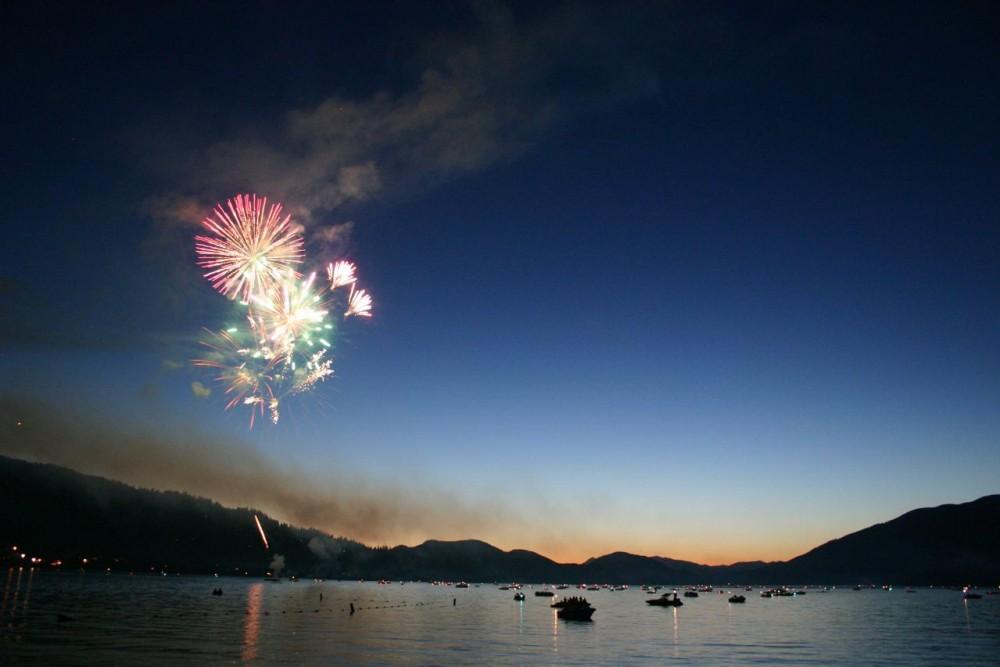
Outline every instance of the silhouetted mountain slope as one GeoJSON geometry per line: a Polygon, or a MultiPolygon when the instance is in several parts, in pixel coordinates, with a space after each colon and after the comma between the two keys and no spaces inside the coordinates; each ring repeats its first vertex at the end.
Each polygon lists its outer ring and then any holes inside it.
{"type": "Polygon", "coordinates": [[[785,563],[748,562],[724,566],[708,566],[686,561],[616,552],[576,564],[561,564],[526,550],[504,551],[479,540],[445,541],[431,540],[417,546],[369,547],[347,539],[281,524],[258,512],[270,542],[270,551],[264,548],[253,521],[254,510],[225,508],[215,502],[181,493],[146,490],[48,465],[0,457],[0,557],[11,562],[13,543],[48,561],[62,560],[66,567],[77,567],[88,557],[88,567],[130,571],[264,574],[275,555],[283,555],[289,573],[330,577],[371,579],[683,584],[698,583],[854,583],[947,584],[1000,583],[1000,496],[989,496],[970,503],[921,509],[827,543],[785,563]]]}
{"type": "MultiPolygon", "coordinates": [[[[97,477],[83,475],[64,468],[0,457],[0,540],[18,545],[50,561],[58,558],[68,564],[78,565],[87,557],[90,566],[135,571],[208,572],[231,573],[246,570],[257,573],[267,569],[271,556],[264,548],[249,509],[227,509],[214,502],[180,493],[145,490],[97,477]]],[[[259,514],[274,553],[282,553],[289,562],[311,564],[314,557],[296,530],[259,514]]],[[[9,554],[10,545],[3,548],[9,554]]]]}
{"type": "Polygon", "coordinates": [[[763,573],[773,572],[782,581],[823,581],[829,583],[874,583],[881,582],[943,584],[978,582],[1000,582],[1000,495],[991,495],[968,503],[913,510],[893,520],[870,527],[831,541],[787,562],[764,568],[763,573]]]}

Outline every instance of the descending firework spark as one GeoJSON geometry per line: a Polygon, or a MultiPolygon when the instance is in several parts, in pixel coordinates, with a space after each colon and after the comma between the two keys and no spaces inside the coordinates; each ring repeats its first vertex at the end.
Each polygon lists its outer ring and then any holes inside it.
{"type": "Polygon", "coordinates": [[[199,266],[208,271],[204,274],[217,290],[231,299],[241,298],[246,301],[254,294],[267,292],[301,261],[303,256],[303,239],[291,226],[290,216],[281,217],[282,206],[276,202],[268,210],[266,198],[259,198],[255,195],[238,195],[227,202],[228,211],[218,204],[214,210],[214,217],[206,217],[201,224],[213,235],[208,236],[198,235],[195,239],[199,266]]]}
{"type": "Polygon", "coordinates": [[[372,299],[365,289],[356,290],[352,288],[348,301],[348,308],[344,314],[345,318],[350,316],[369,317],[373,316],[371,312],[373,304],[372,299]]]}
{"type": "Polygon", "coordinates": [[[352,262],[346,261],[337,261],[339,262],[329,264],[327,268],[328,277],[331,289],[337,289],[338,287],[350,285],[355,283],[357,279],[356,274],[356,267],[352,262]]]}
{"type": "Polygon", "coordinates": [[[269,549],[269,544],[267,539],[263,528],[258,516],[255,514],[253,514],[255,523],[265,547],[265,549],[269,549]]]}
{"type": "Polygon", "coordinates": [[[323,359],[326,353],[326,349],[320,349],[309,358],[306,363],[304,368],[295,370],[295,379],[291,393],[301,393],[310,389],[317,383],[323,381],[327,377],[333,374],[332,363],[332,359],[323,359]]]}
{"type": "Polygon", "coordinates": [[[208,356],[192,361],[195,366],[219,369],[217,380],[226,386],[225,393],[229,398],[226,409],[242,404],[252,407],[250,419],[251,429],[257,412],[263,415],[265,408],[271,409],[272,421],[277,419],[277,399],[273,386],[282,380],[282,369],[277,363],[276,355],[269,347],[253,343],[248,346],[237,341],[238,330],[234,329],[211,334],[213,338],[202,343],[211,350],[208,356]]]}

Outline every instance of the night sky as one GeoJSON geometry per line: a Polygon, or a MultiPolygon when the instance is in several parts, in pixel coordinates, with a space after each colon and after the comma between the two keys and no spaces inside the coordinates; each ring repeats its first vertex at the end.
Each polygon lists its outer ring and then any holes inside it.
{"type": "Polygon", "coordinates": [[[173,3],[89,4],[3,4],[3,241],[0,245],[0,364],[4,451],[141,483],[202,493],[232,504],[257,502],[282,519],[304,520],[281,503],[201,486],[182,463],[155,480],[142,462],[145,443],[156,438],[204,442],[204,461],[224,476],[244,451],[273,467],[283,484],[307,477],[313,489],[346,483],[397,513],[399,505],[425,502],[430,521],[357,524],[357,517],[325,516],[320,527],[381,544],[471,536],[572,561],[618,549],[709,562],[788,558],[829,539],[920,506],[966,501],[1000,490],[1000,16],[994,3],[566,3],[173,3]],[[351,257],[376,299],[376,317],[347,326],[336,346],[336,376],[314,393],[287,401],[281,423],[249,426],[244,409],[228,411],[211,374],[191,366],[203,327],[220,328],[232,312],[195,266],[193,236],[209,208],[242,191],[282,200],[304,229],[311,258],[351,257]],[[11,421],[58,415],[67,447],[84,456],[25,451],[11,421]],[[129,445],[88,456],[94,430],[129,445]]]}

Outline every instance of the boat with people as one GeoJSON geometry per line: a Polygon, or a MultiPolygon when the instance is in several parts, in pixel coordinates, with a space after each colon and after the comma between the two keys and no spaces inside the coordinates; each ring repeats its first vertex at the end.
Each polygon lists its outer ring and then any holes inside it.
{"type": "Polygon", "coordinates": [[[646,603],[653,606],[672,606],[676,607],[683,606],[683,602],[677,595],[676,591],[668,593],[664,593],[661,597],[652,599],[645,600],[646,603]]]}
{"type": "Polygon", "coordinates": [[[513,599],[516,601],[523,601],[525,600],[525,596],[523,592],[519,591],[517,591],[514,596],[513,599]]]}
{"type": "Polygon", "coordinates": [[[557,608],[557,617],[564,620],[583,621],[589,621],[596,610],[585,598],[575,596],[561,600],[562,606],[557,608]]]}

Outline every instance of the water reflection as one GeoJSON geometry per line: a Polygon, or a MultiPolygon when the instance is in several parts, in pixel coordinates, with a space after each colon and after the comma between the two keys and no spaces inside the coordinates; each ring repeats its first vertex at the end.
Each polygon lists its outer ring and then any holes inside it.
{"type": "Polygon", "coordinates": [[[554,608],[551,613],[552,623],[552,647],[553,653],[558,653],[558,636],[559,626],[558,613],[554,608]]]}
{"type": "Polygon", "coordinates": [[[257,656],[260,627],[260,616],[263,592],[263,583],[250,584],[248,589],[246,615],[242,653],[241,657],[244,662],[254,660],[257,656]]]}
{"type": "Polygon", "coordinates": [[[887,593],[835,592],[809,599],[787,598],[766,602],[749,601],[742,615],[722,597],[705,597],[677,609],[651,609],[640,594],[596,594],[597,621],[591,624],[564,622],[546,601],[532,598],[519,605],[508,592],[485,587],[467,590],[456,608],[452,592],[429,584],[414,584],[389,591],[374,584],[328,582],[322,586],[324,601],[317,606],[319,590],[298,585],[276,585],[245,579],[131,577],[21,571],[20,582],[15,567],[1,578],[0,664],[190,664],[256,663],[380,665],[388,667],[421,664],[471,665],[677,663],[700,667],[728,664],[880,665],[894,667],[943,663],[973,667],[996,667],[1000,605],[989,600],[963,605],[953,591],[932,591],[908,598],[887,593]],[[226,596],[209,596],[209,588],[223,585],[226,596]],[[681,647],[680,618],[685,620],[685,637],[681,647]]]}
{"type": "Polygon", "coordinates": [[[675,658],[679,657],[679,624],[678,611],[676,607],[672,607],[672,611],[673,645],[673,654],[675,658]]]}
{"type": "Polygon", "coordinates": [[[11,586],[10,586],[13,573],[13,568],[8,568],[7,575],[5,582],[2,604],[0,607],[0,615],[4,615],[7,607],[11,586]]]}

